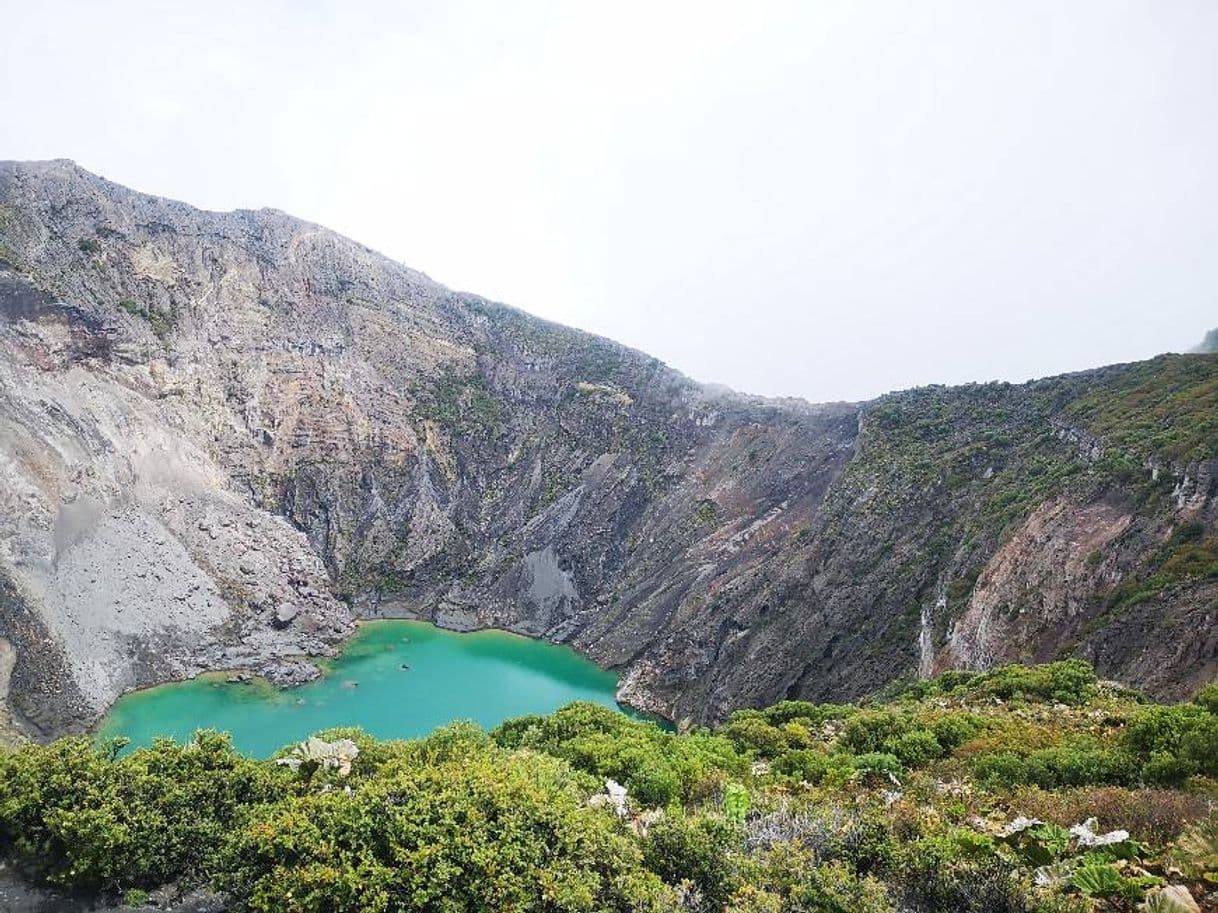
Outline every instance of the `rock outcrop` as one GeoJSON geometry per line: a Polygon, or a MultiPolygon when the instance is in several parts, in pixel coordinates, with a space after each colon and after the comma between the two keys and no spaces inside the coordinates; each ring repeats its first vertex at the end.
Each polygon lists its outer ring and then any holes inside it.
{"type": "Polygon", "coordinates": [[[0,164],[0,636],[16,648],[8,701],[20,725],[41,737],[87,727],[123,690],[212,668],[301,671],[294,657],[330,652],[360,616],[419,615],[453,628],[498,626],[571,644],[601,664],[621,669],[623,698],[674,719],[715,719],[736,706],[798,696],[851,698],[918,671],[1072,652],[1095,660],[1103,672],[1173,694],[1218,672],[1213,631],[1218,580],[1204,564],[1214,537],[1216,434],[1183,413],[1213,406],[1218,358],[1187,355],[1029,384],[912,391],[861,405],[766,400],[700,386],[640,352],[444,287],[341,236],[275,211],[212,213],[126,190],[65,162],[0,164]],[[1178,433],[1167,441],[1123,433],[1146,423],[1149,404],[1124,386],[1145,377],[1183,391],[1179,407],[1154,399],[1178,433]],[[1161,574],[1184,525],[1194,554],[1183,573],[1161,574]]]}

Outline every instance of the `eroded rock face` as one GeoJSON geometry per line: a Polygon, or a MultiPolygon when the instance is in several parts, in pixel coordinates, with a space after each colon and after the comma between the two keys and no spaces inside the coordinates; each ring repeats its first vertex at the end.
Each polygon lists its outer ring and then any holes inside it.
{"type": "Polygon", "coordinates": [[[0,302],[20,304],[26,318],[6,323],[0,367],[0,464],[5,468],[0,519],[8,633],[19,653],[11,698],[16,710],[37,732],[48,733],[87,725],[119,694],[129,688],[233,662],[261,663],[276,655],[325,651],[351,629],[350,611],[332,596],[325,568],[304,537],[285,520],[258,509],[232,487],[230,474],[206,451],[203,440],[169,415],[144,366],[98,360],[81,352],[112,351],[92,345],[75,323],[64,333],[52,298],[17,277],[0,275],[0,302]],[[280,636],[267,625],[281,603],[307,601],[305,619],[290,636],[280,636]]]}
{"type": "Polygon", "coordinates": [[[1102,597],[1120,589],[1148,553],[1153,554],[1178,525],[1136,515],[1130,506],[1102,502],[1083,505],[1056,500],[1040,506],[988,560],[965,609],[951,624],[947,638],[932,664],[935,671],[951,668],[988,668],[1006,662],[1046,662],[1074,653],[1149,691],[1178,697],[1192,692],[1218,676],[1218,581],[1209,575],[1123,605],[1102,597]]]}
{"type": "MultiPolygon", "coordinates": [[[[1079,374],[1055,400],[1038,389],[996,385],[979,417],[928,422],[929,458],[904,459],[888,417],[971,402],[970,387],[931,403],[916,390],[862,406],[765,400],[701,387],[643,354],[441,286],[342,237],[274,211],[213,213],[127,191],[64,162],[0,164],[0,634],[16,648],[9,702],[25,726],[43,736],[87,726],[122,690],[211,668],[248,669],[295,681],[298,655],[329,652],[359,616],[421,616],[455,628],[497,626],[572,644],[599,663],[622,668],[624,698],[675,719],[709,720],[736,706],[797,696],[850,698],[920,669],[1074,650],[1094,657],[1109,674],[1141,677],[1164,691],[1181,688],[1214,667],[1213,644],[1174,653],[1155,646],[1157,633],[1199,617],[1205,585],[1146,604],[1138,638],[1108,636],[1135,615],[1095,624],[1090,604],[1132,573],[1186,515],[1214,525],[1214,472],[1205,465],[1156,468],[1179,492],[1153,510],[1129,503],[1128,486],[1059,486],[1010,522],[987,519],[979,507],[1025,455],[1010,443],[1041,436],[1064,402],[1093,383],[1079,374]],[[923,465],[950,451],[965,482],[923,465]],[[1009,442],[976,450],[976,439],[998,433],[1009,442]]],[[[1051,444],[1053,459],[1089,467],[1107,451],[1103,438],[1067,428],[1051,444]]]]}
{"type": "Polygon", "coordinates": [[[1121,506],[1102,503],[1079,506],[1060,499],[1042,504],[991,557],[980,575],[964,612],[952,624],[950,634],[936,666],[941,669],[958,667],[987,668],[1003,662],[1052,662],[1067,630],[1077,631],[1086,620],[1087,597],[1120,580],[1113,543],[1130,528],[1134,516],[1121,506]]]}

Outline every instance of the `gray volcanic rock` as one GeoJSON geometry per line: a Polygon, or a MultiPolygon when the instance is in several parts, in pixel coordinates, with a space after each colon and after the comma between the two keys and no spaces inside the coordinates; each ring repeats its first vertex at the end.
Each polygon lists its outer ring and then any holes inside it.
{"type": "Polygon", "coordinates": [[[1204,620],[1212,587],[1202,579],[1140,602],[1134,615],[1105,615],[1108,595],[1146,563],[1178,522],[1214,523],[1214,475],[1208,463],[1155,461],[1155,476],[1187,495],[1129,504],[1143,480],[1100,479],[1096,454],[1112,453],[1113,443],[1073,421],[1035,449],[1074,399],[1126,375],[1098,372],[1059,380],[1057,387],[930,388],[861,405],[765,400],[698,385],[644,354],[442,286],[339,235],[272,210],[212,213],[126,190],[63,161],[0,164],[0,634],[17,650],[8,700],[22,726],[42,736],[84,728],[123,690],[212,668],[249,669],[283,679],[297,656],[328,653],[359,617],[424,617],[453,628],[501,627],[570,644],[601,664],[622,669],[622,698],[675,719],[717,719],[733,707],[797,696],[851,698],[918,671],[1073,651],[1094,658],[1105,672],[1179,692],[1218,670],[1212,643],[1171,652],[1159,635],[1204,620]],[[1048,465],[1055,474],[1028,499],[987,514],[988,504],[1048,465]],[[1114,556],[1093,564],[1088,551],[1112,547],[1114,556]],[[1109,636],[1134,623],[1138,634],[1109,636]]]}
{"type": "Polygon", "coordinates": [[[294,687],[314,680],[320,677],[321,671],[316,665],[302,660],[289,660],[278,662],[270,662],[262,668],[262,675],[266,680],[281,687],[294,687]]]}
{"type": "Polygon", "coordinates": [[[135,906],[86,894],[79,894],[36,885],[4,864],[0,864],[0,908],[7,913],[225,913],[227,906],[219,895],[203,890],[196,890],[179,897],[172,889],[161,889],[150,893],[149,903],[135,906]]]}

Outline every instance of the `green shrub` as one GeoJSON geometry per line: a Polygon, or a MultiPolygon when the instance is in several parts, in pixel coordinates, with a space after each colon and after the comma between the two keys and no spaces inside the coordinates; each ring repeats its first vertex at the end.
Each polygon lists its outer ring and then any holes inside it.
{"type": "Polygon", "coordinates": [[[910,730],[896,739],[892,746],[892,754],[906,767],[919,767],[944,755],[944,749],[931,730],[918,728],[910,730]]]}
{"type": "Polygon", "coordinates": [[[1176,754],[1181,750],[1184,735],[1209,715],[1200,707],[1193,705],[1164,706],[1152,705],[1139,710],[1127,723],[1124,736],[1126,747],[1139,756],[1146,757],[1155,751],[1176,754]]]}
{"type": "Polygon", "coordinates": [[[0,241],[0,269],[8,269],[17,272],[24,271],[24,266],[21,257],[10,247],[6,244],[0,241]]]}
{"type": "Polygon", "coordinates": [[[1140,457],[1155,456],[1165,461],[1181,463],[1214,457],[1218,439],[1218,386],[1213,382],[1218,365],[1214,359],[1187,355],[1163,355],[1145,362],[1129,365],[1110,375],[1098,386],[1093,386],[1069,408],[1073,418],[1116,447],[1126,448],[1140,457]]]}
{"type": "Polygon", "coordinates": [[[557,745],[579,736],[597,733],[614,734],[627,730],[632,727],[632,721],[622,714],[602,705],[590,702],[574,702],[549,715],[529,715],[507,720],[491,731],[491,738],[497,744],[504,748],[536,747],[543,745],[557,745]]]}
{"type": "Polygon", "coordinates": [[[838,744],[840,748],[860,755],[883,754],[894,756],[904,767],[919,767],[944,755],[945,751],[933,732],[923,726],[912,716],[891,710],[868,710],[850,717],[846,722],[838,744]]]}
{"type": "Polygon", "coordinates": [[[823,752],[811,749],[788,752],[776,759],[772,766],[774,772],[798,782],[807,782],[811,784],[821,783],[830,766],[829,759],[823,752]]]}
{"type": "Polygon", "coordinates": [[[938,717],[931,721],[930,730],[945,752],[949,752],[975,737],[985,727],[985,720],[975,715],[959,711],[938,717]]]}
{"type": "Polygon", "coordinates": [[[470,723],[451,724],[418,741],[380,741],[354,728],[320,732],[323,741],[351,740],[359,751],[330,764],[324,746],[288,746],[269,762],[244,759],[222,737],[202,732],[187,746],[164,741],[117,759],[107,747],[76,739],[0,754],[0,850],[16,865],[56,884],[114,892],[214,881],[244,913],[351,913],[503,911],[550,913],[642,913],[682,909],[707,913],[892,913],[1129,910],[1173,863],[1199,883],[1218,878],[1208,781],[1195,779],[1179,790],[1132,788],[1135,784],[1178,785],[1218,764],[1218,720],[1201,693],[1193,704],[1169,707],[1140,704],[1133,696],[1106,689],[1102,700],[1082,710],[1024,706],[1020,700],[1058,700],[1088,690],[1086,668],[1057,665],[1057,670],[1015,668],[935,680],[932,700],[853,708],[793,701],[734,714],[722,730],[677,734],[595,704],[575,703],[552,714],[508,721],[489,734],[470,723]],[[1095,830],[1128,829],[1138,840],[1086,850],[1065,828],[1093,817],[1095,830]],[[628,786],[631,813],[620,817],[605,806],[608,776],[628,786]],[[1050,822],[1005,833],[998,829],[1018,813],[1050,822]],[[1049,885],[1032,890],[1032,872],[1043,865],[1049,885]],[[905,772],[954,753],[929,774],[905,772]],[[770,777],[750,761],[768,753],[770,777]]]}
{"type": "Polygon", "coordinates": [[[479,373],[464,376],[449,369],[431,388],[417,391],[419,409],[422,415],[456,433],[486,435],[498,433],[503,417],[503,405],[488,387],[485,378],[479,373]]]}
{"type": "Polygon", "coordinates": [[[850,705],[822,704],[788,700],[763,709],[747,709],[735,711],[718,731],[733,742],[739,752],[756,758],[775,759],[789,751],[799,751],[814,747],[821,739],[822,728],[829,722],[848,719],[859,712],[858,708],[850,705]]]}
{"type": "Polygon", "coordinates": [[[1136,758],[1124,751],[1103,748],[1083,743],[1036,750],[1024,756],[1012,753],[983,756],[974,762],[973,775],[979,782],[992,787],[1009,787],[1021,785],[1034,785],[1048,789],[1094,785],[1126,785],[1137,781],[1140,769],[1136,758]]]}
{"type": "Polygon", "coordinates": [[[44,748],[26,748],[0,760],[0,836],[17,859],[51,883],[94,888],[143,887],[202,872],[227,835],[243,807],[274,798],[287,790],[287,779],[279,770],[236,755],[227,736],[202,731],[184,746],[165,739],[115,761],[86,739],[65,739],[44,748]]]}
{"type": "Polygon", "coordinates": [[[396,758],[419,764],[435,764],[461,761],[477,758],[493,748],[493,740],[478,724],[466,721],[448,724],[435,730],[424,739],[404,742],[390,743],[374,741],[371,753],[363,740],[369,738],[358,730],[328,730],[320,734],[324,739],[353,738],[361,748],[361,771],[374,764],[379,767],[396,758]]]}
{"type": "Polygon", "coordinates": [[[1218,714],[1218,682],[1213,682],[1200,689],[1193,698],[1193,702],[1211,713],[1218,714]]]}
{"type": "Polygon", "coordinates": [[[1218,777],[1218,716],[1211,714],[1208,719],[1198,721],[1183,737],[1181,747],[1181,758],[1196,765],[1201,774],[1212,777],[1218,777]]]}
{"type": "Polygon", "coordinates": [[[1141,767],[1141,780],[1148,785],[1166,787],[1182,785],[1190,777],[1198,772],[1197,765],[1189,760],[1168,752],[1154,751],[1141,767]]]}
{"type": "Polygon", "coordinates": [[[757,717],[732,719],[720,729],[720,733],[732,741],[738,751],[749,753],[761,758],[774,758],[788,749],[787,739],[782,731],[763,718],[757,717]]]}
{"type": "Polygon", "coordinates": [[[1037,666],[1007,665],[977,677],[969,686],[975,691],[1005,700],[1050,701],[1072,705],[1084,704],[1096,694],[1097,678],[1093,668],[1084,661],[1072,659],[1037,666]]]}
{"type": "Polygon", "coordinates": [[[895,913],[896,908],[883,882],[872,876],[860,875],[841,862],[822,862],[814,852],[798,844],[781,844],[747,860],[747,883],[737,893],[730,908],[731,913],[757,913],[819,911],[850,913],[895,913]]]}
{"type": "Polygon", "coordinates": [[[510,754],[489,750],[455,759],[420,764],[416,759],[387,764],[378,778],[349,794],[336,790],[291,797],[255,810],[226,847],[221,884],[242,908],[258,913],[278,913],[290,897],[292,910],[325,913],[375,913],[379,911],[487,910],[542,911],[637,910],[666,911],[674,902],[657,878],[643,868],[641,852],[608,812],[587,807],[583,784],[562,761],[531,753],[510,754]]]}
{"type": "Polygon", "coordinates": [[[785,700],[755,712],[771,724],[777,726],[797,720],[805,721],[812,720],[819,720],[831,705],[818,705],[805,701],[785,700]]]}
{"type": "Polygon", "coordinates": [[[172,310],[167,311],[155,309],[145,312],[151,331],[163,342],[167,341],[177,324],[177,313],[172,310]]]}
{"type": "Polygon", "coordinates": [[[545,717],[526,717],[504,723],[490,734],[495,743],[507,748],[529,748],[568,760],[576,769],[602,778],[611,777],[626,786],[634,799],[645,806],[663,806],[678,800],[687,802],[696,795],[707,792],[706,783],[725,774],[742,775],[747,767],[747,759],[739,754],[730,739],[700,731],[678,736],[648,722],[633,720],[610,709],[594,704],[576,701],[545,717]]]}
{"type": "Polygon", "coordinates": [[[972,777],[987,787],[1009,787],[1031,784],[1025,757],[1011,753],[1001,753],[980,757],[973,763],[972,777]]]}
{"type": "Polygon", "coordinates": [[[904,714],[890,710],[868,710],[851,717],[846,723],[839,740],[839,746],[848,751],[858,754],[884,751],[894,744],[897,739],[909,731],[913,726],[912,720],[904,714]]]}
{"type": "Polygon", "coordinates": [[[1150,706],[1140,709],[1126,727],[1124,738],[1126,747],[1149,764],[1153,761],[1152,771],[1157,774],[1168,770],[1167,758],[1175,758],[1175,770],[1188,770],[1218,777],[1218,717],[1197,703],[1172,706],[1150,706]]]}
{"type": "Polygon", "coordinates": [[[1129,607],[1157,597],[1169,588],[1184,581],[1218,577],[1218,536],[1200,537],[1205,527],[1194,522],[1178,528],[1169,541],[1147,561],[1146,567],[1138,577],[1127,580],[1111,596],[1110,603],[1113,608],[1129,607]]]}
{"type": "Polygon", "coordinates": [[[782,724],[779,728],[786,742],[787,750],[798,750],[813,747],[819,740],[818,736],[812,733],[805,721],[793,720],[782,724]]]}
{"type": "Polygon", "coordinates": [[[679,771],[658,753],[649,751],[645,752],[619,754],[607,772],[612,776],[614,772],[626,782],[632,799],[637,803],[649,807],[662,807],[679,800],[682,796],[683,783],[679,771]]]}
{"type": "Polygon", "coordinates": [[[872,783],[890,781],[899,777],[905,772],[900,762],[894,755],[881,752],[869,752],[861,755],[843,755],[837,756],[847,763],[857,779],[872,783]]]}
{"type": "Polygon", "coordinates": [[[741,838],[739,829],[724,819],[703,815],[691,817],[665,816],[650,829],[645,843],[644,858],[649,868],[658,874],[668,884],[674,886],[687,882],[693,885],[701,896],[707,911],[723,910],[741,882],[737,853],[741,838]]]}
{"type": "Polygon", "coordinates": [[[843,720],[859,712],[859,708],[853,705],[832,703],[814,704],[804,701],[795,701],[787,700],[756,712],[773,725],[780,725],[792,722],[799,722],[811,729],[817,729],[827,722],[843,720]]]}

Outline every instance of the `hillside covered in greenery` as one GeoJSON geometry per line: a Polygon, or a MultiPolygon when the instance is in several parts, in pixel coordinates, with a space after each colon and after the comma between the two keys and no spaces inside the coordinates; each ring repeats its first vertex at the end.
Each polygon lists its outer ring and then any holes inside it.
{"type": "Polygon", "coordinates": [[[1160,705],[1097,678],[1084,662],[1066,661],[1037,667],[1007,666],[988,673],[950,673],[857,705],[790,702],[735,713],[721,728],[675,733],[592,704],[572,704],[551,715],[510,720],[491,732],[456,723],[417,741],[378,741],[356,730],[330,731],[261,762],[238,755],[223,735],[202,731],[186,746],[164,741],[140,751],[77,737],[0,755],[0,839],[5,857],[32,880],[142,903],[152,888],[210,886],[231,910],[294,913],[692,911],[703,913],[895,913],[899,911],[1173,911],[1212,909],[1218,900],[1218,683],[1202,690],[1190,704],[1160,705]]]}

